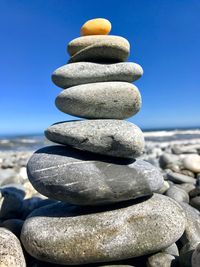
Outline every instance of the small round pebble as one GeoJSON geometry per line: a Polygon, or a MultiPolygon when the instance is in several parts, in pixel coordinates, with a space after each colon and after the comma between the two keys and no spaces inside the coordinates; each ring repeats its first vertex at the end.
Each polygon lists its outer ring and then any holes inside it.
{"type": "Polygon", "coordinates": [[[97,19],[92,19],[85,22],[81,28],[81,34],[82,36],[93,35],[108,35],[111,30],[111,26],[112,28],[110,21],[106,19],[102,18],[95,18],[97,19]]]}

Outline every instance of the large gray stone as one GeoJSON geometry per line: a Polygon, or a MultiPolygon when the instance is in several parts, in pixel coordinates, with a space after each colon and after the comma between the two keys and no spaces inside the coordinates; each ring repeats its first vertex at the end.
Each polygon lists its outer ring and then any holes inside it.
{"type": "Polygon", "coordinates": [[[99,83],[93,83],[75,86],[61,92],[56,99],[56,104],[57,108],[63,112],[71,115],[85,118],[96,119],[124,119],[132,116],[137,113],[140,109],[141,105],[141,96],[139,91],[136,86],[126,82],[103,82],[99,83]]]}
{"type": "Polygon", "coordinates": [[[92,152],[100,154],[118,157],[130,158],[134,158],[140,156],[144,149],[144,139],[142,131],[135,125],[129,122],[120,120],[86,120],[82,121],[72,121],[56,123],[51,126],[45,131],[45,135],[49,140],[53,142],[72,146],[78,149],[92,152]]]}
{"type": "Polygon", "coordinates": [[[82,205],[94,205],[112,203],[132,199],[143,196],[151,195],[155,191],[161,188],[163,184],[163,178],[160,172],[153,165],[141,160],[132,160],[103,157],[90,153],[86,153],[69,147],[59,146],[51,146],[38,150],[29,161],[27,167],[28,175],[30,180],[33,185],[40,193],[52,198],[70,203],[82,205]]]}
{"type": "Polygon", "coordinates": [[[130,45],[128,41],[124,38],[119,36],[107,35],[93,35],[89,36],[84,36],[76,38],[69,42],[67,49],[70,56],[72,56],[77,53],[86,48],[95,44],[101,43],[103,45],[104,43],[104,45],[108,44],[117,45],[121,47],[125,47],[123,48],[128,51],[130,50],[130,45]]]}
{"type": "Polygon", "coordinates": [[[16,236],[11,232],[8,230],[4,228],[0,227],[0,266],[3,267],[26,267],[25,259],[23,253],[20,243],[16,236]]]}
{"type": "Polygon", "coordinates": [[[93,262],[101,262],[131,258],[159,251],[169,246],[178,240],[182,235],[185,228],[185,216],[181,207],[173,200],[163,195],[155,194],[151,198],[144,200],[139,203],[134,203],[126,205],[119,204],[115,206],[111,206],[106,212],[104,208],[99,207],[95,209],[79,207],[70,207],[61,203],[44,207],[34,211],[31,215],[25,222],[22,229],[21,239],[26,250],[33,256],[38,259],[53,263],[66,264],[72,265],[77,264],[85,264],[93,262]]]}
{"type": "Polygon", "coordinates": [[[132,82],[140,78],[143,74],[143,70],[141,66],[135,63],[130,62],[111,64],[101,64],[86,62],[79,62],[65,65],[55,70],[52,76],[52,81],[58,86],[65,89],[66,88],[82,84],[101,82],[117,81],[132,82]]]}

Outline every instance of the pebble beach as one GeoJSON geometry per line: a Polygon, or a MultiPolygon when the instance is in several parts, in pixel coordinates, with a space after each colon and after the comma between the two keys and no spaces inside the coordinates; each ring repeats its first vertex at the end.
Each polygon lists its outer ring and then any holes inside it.
{"type": "Polygon", "coordinates": [[[200,267],[200,129],[149,131],[144,131],[132,122],[134,117],[142,108],[142,96],[139,89],[132,83],[142,77],[144,69],[137,63],[128,61],[131,44],[123,36],[109,35],[112,25],[107,19],[97,18],[85,22],[80,29],[81,36],[70,41],[66,47],[70,57],[67,64],[56,69],[52,75],[52,82],[62,90],[56,98],[55,105],[61,112],[80,118],[76,120],[55,122],[44,131],[44,135],[3,137],[0,140],[0,267],[74,266],[169,267],[200,267]]]}
{"type": "MultiPolygon", "coordinates": [[[[129,260],[123,261],[123,265],[120,261],[114,264],[118,266],[170,266],[172,261],[177,264],[173,266],[192,266],[192,256],[200,239],[200,219],[199,215],[200,205],[199,187],[200,171],[194,168],[194,158],[199,159],[200,151],[200,130],[189,130],[152,131],[144,132],[145,140],[145,147],[144,154],[139,157],[152,164],[162,172],[165,181],[163,187],[159,193],[167,196],[178,202],[183,208],[188,216],[188,224],[183,237],[177,243],[174,243],[168,253],[162,251],[150,256],[139,257],[129,260]],[[184,158],[188,159],[185,166],[184,158]],[[190,162],[191,166],[186,165],[190,162]]],[[[37,192],[30,183],[27,176],[26,169],[27,162],[37,148],[53,145],[42,135],[40,136],[31,136],[4,137],[0,139],[0,175],[1,197],[1,218],[0,216],[1,226],[12,232],[19,238],[21,229],[24,221],[31,212],[41,207],[55,202],[54,200],[50,200],[37,192]]],[[[40,261],[26,254],[27,266],[61,266],[40,261]]],[[[110,266],[108,265],[98,265],[93,264],[85,266],[110,266]]],[[[12,245],[10,248],[9,255],[13,250],[12,245]]],[[[197,160],[198,168],[200,166],[197,160]]]]}

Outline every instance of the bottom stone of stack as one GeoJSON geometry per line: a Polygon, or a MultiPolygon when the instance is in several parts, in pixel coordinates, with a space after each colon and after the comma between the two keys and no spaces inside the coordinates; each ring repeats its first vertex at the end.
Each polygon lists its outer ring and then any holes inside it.
{"type": "Polygon", "coordinates": [[[37,259],[53,263],[70,265],[112,261],[131,258],[156,252],[166,248],[178,240],[182,235],[184,231],[186,221],[184,212],[177,202],[163,195],[155,194],[151,197],[137,201],[131,201],[110,206],[93,208],[89,207],[80,207],[58,203],[41,208],[33,212],[25,222],[22,229],[21,240],[27,252],[37,259]]]}

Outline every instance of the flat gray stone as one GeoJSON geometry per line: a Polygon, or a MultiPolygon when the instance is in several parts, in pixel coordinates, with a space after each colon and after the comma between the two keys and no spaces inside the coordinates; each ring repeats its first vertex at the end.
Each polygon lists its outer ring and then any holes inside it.
{"type": "Polygon", "coordinates": [[[120,36],[108,35],[93,35],[89,36],[84,36],[76,38],[69,42],[67,49],[70,56],[72,56],[77,53],[86,48],[95,44],[99,44],[100,43],[103,45],[111,44],[112,45],[117,45],[124,48],[125,50],[130,51],[130,45],[127,39],[124,38],[120,36]]]}
{"type": "Polygon", "coordinates": [[[79,62],[83,61],[92,62],[112,63],[123,62],[127,60],[129,55],[129,48],[128,50],[126,46],[121,46],[120,44],[114,43],[110,43],[100,42],[91,45],[85,48],[84,48],[75,54],[69,59],[68,63],[72,63],[79,62]]]}
{"type": "Polygon", "coordinates": [[[170,172],[167,173],[167,178],[173,182],[177,183],[178,184],[184,183],[188,183],[195,184],[196,183],[196,179],[189,176],[187,176],[183,174],[178,173],[170,171],[170,172]]]}
{"type": "Polygon", "coordinates": [[[182,235],[185,228],[185,216],[181,207],[173,200],[163,195],[155,194],[151,198],[144,200],[139,203],[132,203],[132,205],[121,205],[112,206],[105,212],[105,207],[101,208],[91,209],[91,207],[86,208],[70,207],[61,203],[44,207],[33,212],[23,225],[21,236],[21,240],[28,253],[38,259],[53,263],[70,265],[79,264],[85,264],[93,262],[101,262],[126,259],[157,252],[169,246],[178,240],[182,235]]]}
{"type": "Polygon", "coordinates": [[[142,131],[135,125],[129,122],[120,120],[86,120],[82,121],[72,121],[56,123],[46,129],[45,136],[51,141],[57,143],[65,145],[69,145],[78,149],[100,154],[118,157],[131,158],[139,157],[142,153],[144,148],[144,139],[142,131]]]}
{"type": "Polygon", "coordinates": [[[8,230],[4,228],[0,227],[0,266],[3,267],[26,267],[26,264],[22,249],[20,243],[20,242],[14,234],[8,230]]]}
{"type": "Polygon", "coordinates": [[[126,82],[102,82],[100,83],[93,83],[75,86],[61,92],[57,97],[55,102],[58,109],[65,113],[75,116],[84,118],[95,119],[124,119],[132,116],[140,110],[141,106],[141,96],[139,91],[136,86],[126,82]]]}
{"type": "Polygon", "coordinates": [[[59,146],[50,146],[39,150],[32,156],[27,165],[27,170],[30,181],[38,192],[48,197],[69,203],[81,205],[94,205],[105,204],[123,201],[149,195],[163,186],[163,178],[159,170],[152,165],[142,160],[131,160],[106,157],[102,157],[92,153],[86,153],[69,147],[59,146]]]}
{"type": "Polygon", "coordinates": [[[126,62],[113,64],[100,64],[88,62],[79,62],[77,63],[67,64],[55,70],[52,75],[52,81],[58,86],[65,89],[73,86],[90,83],[115,81],[128,82],[130,83],[140,78],[143,74],[143,70],[141,66],[135,63],[130,62],[126,62]]]}

